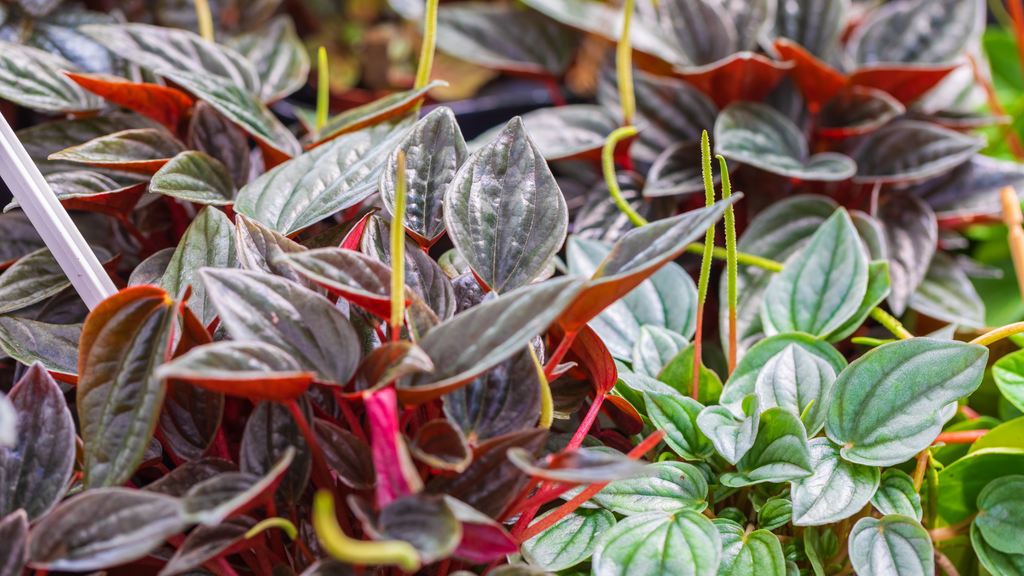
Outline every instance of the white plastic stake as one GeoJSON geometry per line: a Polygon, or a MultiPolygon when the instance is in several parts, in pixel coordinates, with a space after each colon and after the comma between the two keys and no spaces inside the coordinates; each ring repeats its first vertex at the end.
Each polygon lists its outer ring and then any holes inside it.
{"type": "Polygon", "coordinates": [[[90,311],[106,298],[117,293],[117,289],[54,193],[4,117],[0,113],[0,177],[5,181],[33,225],[90,311]]]}

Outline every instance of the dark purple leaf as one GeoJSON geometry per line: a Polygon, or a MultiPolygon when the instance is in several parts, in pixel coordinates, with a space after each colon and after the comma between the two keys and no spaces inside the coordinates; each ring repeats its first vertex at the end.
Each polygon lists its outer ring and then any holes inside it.
{"type": "Polygon", "coordinates": [[[367,443],[351,432],[325,420],[318,419],[314,420],[314,431],[325,457],[327,464],[344,484],[357,490],[368,490],[373,488],[376,482],[376,478],[371,449],[367,443]]]}
{"type": "MultiPolygon", "coordinates": [[[[287,407],[280,404],[265,401],[259,403],[247,422],[239,451],[239,465],[241,472],[252,475],[268,477],[281,472],[275,472],[286,459],[290,464],[284,464],[286,470],[280,478],[275,499],[280,508],[287,508],[297,501],[305,489],[312,470],[312,454],[298,426],[287,407]],[[287,455],[294,450],[294,461],[287,455]]],[[[305,399],[300,399],[299,405],[308,422],[312,422],[312,408],[305,399]]]]}
{"type": "Polygon", "coordinates": [[[906,309],[911,297],[924,279],[935,251],[938,238],[938,228],[935,215],[929,206],[919,198],[905,194],[889,194],[880,206],[878,215],[885,231],[890,267],[891,292],[888,298],[889,305],[895,315],[901,316],[906,309]]]}

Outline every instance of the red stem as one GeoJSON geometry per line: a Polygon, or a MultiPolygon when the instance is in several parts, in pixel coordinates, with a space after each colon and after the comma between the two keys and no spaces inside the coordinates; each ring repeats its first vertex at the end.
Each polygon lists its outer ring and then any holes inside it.
{"type": "Polygon", "coordinates": [[[215,559],[218,566],[226,575],[231,576],[238,576],[237,572],[233,569],[223,556],[222,556],[215,559]]]}
{"type": "Polygon", "coordinates": [[[551,77],[544,78],[544,83],[551,97],[553,105],[556,107],[566,106],[566,102],[561,91],[560,85],[556,79],[551,77]]]}
{"type": "Polygon", "coordinates": [[[941,433],[932,444],[944,443],[947,444],[968,444],[973,443],[990,431],[988,430],[968,430],[970,431],[948,432],[941,433]]]}
{"type": "MultiPolygon", "coordinates": [[[[305,416],[302,412],[297,402],[293,400],[287,406],[293,418],[299,427],[301,433],[309,446],[313,459],[313,475],[314,483],[319,488],[329,490],[334,494],[335,484],[330,474],[327,463],[305,416]]],[[[335,498],[336,515],[339,517],[339,521],[345,534],[351,537],[353,533],[347,515],[340,498],[335,498]]]]}
{"type": "Polygon", "coordinates": [[[354,413],[347,399],[343,397],[339,388],[333,387],[332,389],[335,395],[336,402],[351,430],[351,432],[365,442],[369,442],[362,428],[359,420],[354,413]]]}
{"type": "Polygon", "coordinates": [[[604,394],[597,394],[581,424],[570,441],[565,450],[570,451],[578,449],[593,425],[598,415],[604,399],[604,394]]]}
{"type": "MultiPolygon", "coordinates": [[[[699,304],[697,309],[696,326],[694,341],[693,371],[692,390],[692,398],[697,401],[699,394],[699,380],[701,360],[702,335],[703,313],[703,304],[699,304]]],[[[734,343],[733,349],[736,347],[734,343]]]]}
{"type": "Polygon", "coordinates": [[[231,461],[231,458],[227,443],[225,434],[222,425],[218,430],[215,436],[214,443],[214,449],[218,457],[231,461]]]}
{"type": "Polygon", "coordinates": [[[544,369],[545,378],[550,382],[558,365],[570,348],[577,333],[576,331],[567,331],[564,335],[557,348],[556,348],[544,369]]]}

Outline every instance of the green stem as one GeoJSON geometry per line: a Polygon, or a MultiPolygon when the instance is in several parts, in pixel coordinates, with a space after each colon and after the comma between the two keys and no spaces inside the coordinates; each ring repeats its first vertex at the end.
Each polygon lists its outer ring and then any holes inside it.
{"type": "Polygon", "coordinates": [[[635,115],[635,104],[634,87],[632,77],[632,70],[630,32],[631,19],[634,11],[634,0],[626,0],[624,4],[623,28],[616,52],[616,63],[619,95],[624,124],[632,125],[635,115]]]}
{"type": "Polygon", "coordinates": [[[990,331],[972,340],[971,343],[987,346],[1006,337],[1024,332],[1024,322],[1016,322],[990,331]]]}
{"type": "Polygon", "coordinates": [[[893,334],[902,339],[909,339],[915,337],[910,332],[906,330],[898,320],[880,308],[876,307],[870,311],[870,316],[881,324],[893,334]]]}
{"type": "Polygon", "coordinates": [[[394,213],[391,225],[391,259],[392,267],[391,290],[391,316],[389,326],[389,330],[392,341],[397,341],[404,318],[404,233],[404,219],[406,199],[406,186],[405,155],[404,151],[399,151],[397,155],[397,170],[394,213]]]}
{"type": "Polygon", "coordinates": [[[330,93],[329,80],[329,72],[327,54],[325,47],[321,46],[318,52],[318,61],[317,68],[318,76],[315,130],[320,131],[326,123],[328,118],[330,93]]]}
{"type": "MultiPolygon", "coordinates": [[[[738,337],[737,318],[738,295],[737,291],[738,273],[734,206],[729,205],[724,216],[726,239],[727,265],[727,290],[729,333],[728,370],[730,374],[734,371],[737,361],[737,341],[738,337]]],[[[730,198],[731,194],[731,186],[728,169],[725,158],[719,155],[717,157],[720,163],[722,182],[722,196],[723,200],[730,198]]]]}
{"type": "Polygon", "coordinates": [[[608,137],[604,145],[602,153],[602,167],[608,189],[617,206],[630,220],[635,226],[644,226],[649,222],[636,212],[623,197],[617,182],[614,160],[614,153],[616,146],[620,140],[637,134],[637,128],[630,126],[615,129],[608,137]]]}
{"type": "Polygon", "coordinates": [[[298,530],[292,522],[284,518],[276,517],[271,517],[260,522],[243,535],[245,539],[250,539],[262,532],[268,529],[275,528],[283,529],[290,539],[294,540],[297,536],[298,530]]]}
{"type": "Polygon", "coordinates": [[[196,0],[194,1],[200,35],[204,39],[210,42],[215,42],[213,21],[210,6],[207,0],[196,0]]]}
{"type": "MultiPolygon", "coordinates": [[[[699,380],[701,361],[703,310],[706,298],[709,280],[711,263],[713,258],[712,251],[714,246],[715,226],[713,223],[707,230],[705,238],[705,248],[703,253],[698,285],[697,322],[694,344],[693,375],[692,396],[694,400],[698,399],[699,393],[699,380]]],[[[705,188],[706,206],[710,208],[715,202],[715,195],[712,174],[708,133],[704,131],[701,138],[702,168],[705,188]]]]}
{"type": "MultiPolygon", "coordinates": [[[[736,256],[738,264],[757,267],[772,272],[781,272],[783,269],[783,264],[772,260],[741,252],[737,252],[736,256]]],[[[705,251],[705,244],[699,243],[692,243],[685,248],[687,252],[698,254],[703,254],[705,251]]],[[[728,253],[726,248],[716,247],[712,247],[712,253],[713,257],[721,260],[727,260],[728,253]]]]}
{"type": "Polygon", "coordinates": [[[929,451],[927,469],[926,467],[925,476],[927,487],[927,499],[925,515],[925,527],[930,530],[935,528],[938,512],[938,495],[939,497],[938,475],[936,467],[937,462],[929,451]]]}
{"type": "Polygon", "coordinates": [[[427,0],[425,9],[424,34],[414,87],[415,91],[421,89],[427,85],[430,76],[434,55],[436,41],[437,27],[437,13],[439,0],[427,0]]]}

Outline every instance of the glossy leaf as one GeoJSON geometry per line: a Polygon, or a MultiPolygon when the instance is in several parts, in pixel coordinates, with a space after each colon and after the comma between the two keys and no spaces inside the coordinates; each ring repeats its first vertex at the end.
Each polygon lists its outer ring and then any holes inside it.
{"type": "Polygon", "coordinates": [[[754,388],[761,401],[762,410],[778,406],[784,408],[802,420],[810,436],[816,434],[824,424],[827,403],[832,384],[836,378],[834,370],[827,361],[796,344],[790,344],[766,363],[759,373],[754,388]]]}
{"type": "Polygon", "coordinates": [[[455,175],[445,195],[445,223],[455,247],[463,254],[478,277],[496,292],[504,293],[527,284],[540,273],[564,242],[568,224],[568,214],[565,200],[539,149],[527,132],[521,119],[514,118],[496,139],[471,156],[455,175]]]}
{"type": "Polygon", "coordinates": [[[150,185],[150,191],[170,196],[177,199],[207,205],[230,205],[233,201],[235,187],[228,169],[218,160],[202,152],[188,151],[176,155],[155,173],[150,185]]]}
{"type": "Polygon", "coordinates": [[[769,282],[761,310],[761,321],[767,333],[800,331],[823,337],[842,326],[857,310],[866,293],[868,277],[868,261],[850,217],[845,210],[838,210],[812,235],[803,251],[787,260],[785,269],[769,282]]]}
{"type": "Polygon", "coordinates": [[[931,317],[967,326],[980,328],[985,326],[985,305],[968,276],[955,259],[945,252],[937,252],[933,257],[927,273],[917,290],[910,298],[910,307],[931,317]]]}
{"type": "Polygon", "coordinates": [[[309,251],[283,255],[283,261],[299,275],[324,288],[330,293],[338,295],[384,319],[390,318],[390,285],[391,271],[389,267],[370,257],[356,251],[337,248],[322,248],[309,251]]]}
{"type": "Polygon", "coordinates": [[[843,458],[857,463],[886,466],[903,462],[932,443],[944,424],[938,411],[947,404],[973,392],[980,384],[988,354],[988,349],[975,344],[919,338],[885,344],[866,353],[840,374],[832,388],[826,419],[827,436],[841,446],[843,458]]]}
{"type": "Polygon", "coordinates": [[[810,451],[813,474],[806,478],[793,480],[791,484],[793,513],[793,523],[798,526],[823,525],[834,523],[856,514],[869,502],[879,486],[880,472],[878,468],[849,462],[840,458],[840,449],[826,438],[813,438],[808,444],[810,451]]]}
{"type": "Polygon", "coordinates": [[[447,85],[445,81],[435,80],[420,89],[397,92],[363,105],[348,110],[328,119],[324,127],[310,135],[311,143],[306,147],[315,148],[344,135],[382,124],[402,125],[406,120],[410,120],[408,113],[416,106],[422,102],[428,92],[434,88],[447,85]]]}
{"type": "MultiPolygon", "coordinates": [[[[628,516],[656,511],[673,514],[686,510],[701,511],[705,508],[708,489],[706,480],[702,472],[693,465],[680,462],[663,462],[647,465],[643,475],[632,478],[613,481],[592,498],[592,501],[614,512],[628,516]]],[[[577,492],[582,491],[582,487],[566,493],[563,497],[568,499],[577,492]]]]}
{"type": "Polygon", "coordinates": [[[984,146],[984,141],[973,138],[948,129],[917,121],[901,120],[890,124],[865,138],[851,153],[857,164],[856,182],[906,183],[919,181],[946,173],[964,162],[984,146]]]}
{"type": "Polygon", "coordinates": [[[628,574],[645,574],[653,576],[674,575],[713,576],[717,573],[722,556],[722,541],[716,528],[705,516],[693,511],[685,510],[671,515],[661,512],[653,512],[632,516],[620,521],[599,539],[593,555],[592,563],[594,576],[624,576],[628,574]]]}
{"type": "MultiPolygon", "coordinates": [[[[134,209],[146,190],[146,183],[142,183],[121,187],[116,181],[94,170],[73,170],[65,172],[57,172],[44,177],[65,209],[97,212],[109,215],[124,222],[134,209]]],[[[16,199],[3,209],[8,211],[21,205],[16,199]]]]}
{"type": "Polygon", "coordinates": [[[528,350],[522,350],[475,379],[468,385],[444,396],[444,410],[449,419],[458,424],[471,444],[533,426],[541,413],[541,392],[539,376],[532,357],[528,350]]]}
{"type": "Polygon", "coordinates": [[[415,459],[428,465],[433,469],[447,471],[462,472],[470,464],[472,457],[472,451],[461,429],[444,418],[439,418],[424,423],[416,432],[411,442],[407,443],[410,453],[415,459]]]}
{"type": "Polygon", "coordinates": [[[890,194],[879,208],[879,218],[883,224],[889,249],[890,273],[892,288],[888,301],[895,316],[901,316],[906,309],[912,296],[924,279],[935,251],[938,238],[938,227],[934,212],[926,203],[915,197],[903,194],[890,194]]]}
{"type": "Polygon", "coordinates": [[[34,363],[11,390],[7,398],[15,411],[17,432],[12,446],[0,448],[0,519],[20,509],[24,509],[28,522],[33,522],[44,516],[58,503],[70,481],[75,461],[75,426],[61,390],[40,363],[34,363]]]}
{"type": "Polygon", "coordinates": [[[992,367],[992,376],[1001,393],[1004,398],[1019,409],[1024,405],[1024,352],[1016,351],[1000,358],[992,367]]]}
{"type": "Polygon", "coordinates": [[[933,178],[909,188],[907,192],[925,199],[938,214],[971,215],[981,213],[990,213],[1001,209],[999,191],[1002,187],[1011,185],[1020,188],[1024,172],[1018,164],[994,159],[976,153],[968,160],[947,174],[933,178]]]}
{"type": "Polygon", "coordinates": [[[298,90],[306,83],[310,67],[309,57],[305,48],[295,30],[294,22],[287,15],[281,15],[272,19],[258,29],[232,38],[227,44],[251,62],[260,81],[260,87],[256,94],[265,103],[279,100],[298,90]]]}
{"type": "Polygon", "coordinates": [[[206,562],[229,552],[233,547],[246,539],[246,533],[256,525],[256,520],[245,516],[239,516],[228,520],[217,526],[210,527],[202,526],[191,532],[157,576],[174,576],[180,574],[191,574],[193,569],[199,568],[206,562]]]}
{"type": "Polygon", "coordinates": [[[121,485],[131,477],[140,463],[156,427],[165,390],[163,383],[152,374],[153,369],[167,359],[172,331],[176,322],[176,305],[162,289],[152,286],[140,286],[124,290],[105,300],[88,315],[82,333],[79,350],[80,372],[77,391],[77,406],[84,448],[83,461],[83,482],[87,488],[121,485]]]}
{"type": "Polygon", "coordinates": [[[327,464],[337,475],[340,480],[352,489],[363,490],[372,489],[376,480],[371,450],[368,444],[351,432],[325,420],[317,419],[312,424],[318,443],[323,451],[327,464]]]}
{"type": "Polygon", "coordinates": [[[34,48],[8,42],[0,41],[0,92],[0,97],[28,108],[53,113],[70,113],[95,111],[103,107],[102,100],[79,86],[63,74],[62,70],[78,71],[77,66],[62,57],[34,48]]]}
{"type": "Polygon", "coordinates": [[[716,524],[721,535],[723,550],[719,574],[731,576],[752,576],[757,575],[782,576],[786,574],[785,558],[782,547],[777,536],[763,529],[746,533],[740,526],[716,524]]]}
{"type": "Polygon", "coordinates": [[[341,393],[350,398],[362,397],[366,391],[376,391],[407,375],[434,371],[434,365],[424,351],[412,342],[400,340],[396,342],[387,342],[374,349],[365,356],[351,381],[351,386],[341,393]]]}
{"type": "Polygon", "coordinates": [[[80,86],[114,104],[139,113],[158,122],[172,132],[176,131],[180,122],[187,118],[188,114],[194,103],[192,98],[178,90],[156,84],[131,82],[117,76],[101,74],[79,74],[67,72],[68,77],[80,86]]]}
{"type": "Polygon", "coordinates": [[[302,371],[297,361],[277,347],[260,342],[242,342],[224,341],[197,347],[157,369],[154,376],[166,380],[176,380],[189,383],[215,392],[252,399],[288,403],[303,395],[315,377],[316,373],[302,371]]]}
{"type": "Polygon", "coordinates": [[[62,325],[45,323],[8,315],[0,315],[0,351],[28,366],[38,361],[50,372],[63,381],[76,382],[78,371],[78,346],[82,332],[83,324],[62,325]]]}
{"type": "Polygon", "coordinates": [[[206,102],[199,101],[194,108],[187,132],[186,143],[190,149],[207,154],[221,162],[228,170],[236,188],[240,188],[249,182],[252,163],[246,134],[206,102]]]}
{"type": "Polygon", "coordinates": [[[456,172],[465,162],[469,154],[459,126],[451,109],[446,107],[438,107],[418,121],[389,154],[379,179],[378,185],[387,210],[393,214],[398,151],[404,151],[407,183],[406,207],[403,223],[419,244],[428,247],[440,237],[445,228],[443,214],[445,193],[456,172]]]}
{"type": "Polygon", "coordinates": [[[104,136],[50,155],[50,159],[81,163],[103,168],[111,168],[145,174],[154,174],[175,156],[185,150],[183,145],[164,129],[132,129],[104,136]]]}
{"type": "MultiPolygon", "coordinates": [[[[522,548],[523,556],[530,564],[549,571],[556,571],[570,568],[588,559],[592,554],[598,538],[614,526],[615,518],[611,512],[601,509],[590,509],[580,508],[571,513],[548,529],[523,543],[522,548]]],[[[552,512],[548,512],[538,517],[534,522],[539,521],[552,512]]]]}
{"type": "Polygon", "coordinates": [[[463,528],[441,495],[430,494],[414,494],[398,498],[382,508],[379,514],[371,518],[363,518],[363,527],[372,538],[379,540],[400,540],[408,542],[417,550],[422,563],[431,563],[454,552],[461,539],[463,528]]]}
{"type": "Polygon", "coordinates": [[[305,279],[290,266],[286,256],[291,254],[305,252],[307,248],[243,215],[236,215],[235,244],[238,260],[242,268],[253,271],[261,271],[276,275],[309,286],[314,285],[305,279]]]}
{"type": "Polygon", "coordinates": [[[872,506],[884,515],[899,514],[912,517],[919,521],[922,517],[921,496],[914,488],[913,479],[906,473],[897,469],[888,469],[881,475],[879,487],[871,499],[872,506]]]}
{"type": "MultiPolygon", "coordinates": [[[[259,403],[247,422],[239,451],[239,467],[241,472],[259,477],[274,478],[277,487],[275,501],[288,507],[299,499],[306,487],[312,468],[311,451],[289,409],[283,405],[264,401],[259,403]],[[294,450],[294,459],[288,454],[294,450]]],[[[312,410],[304,399],[299,403],[307,422],[312,422],[312,410]]]]}
{"type": "Polygon", "coordinates": [[[979,513],[974,522],[987,544],[996,550],[1008,554],[1024,554],[1024,521],[1022,493],[1021,489],[1024,484],[1024,475],[1003,476],[989,483],[978,496],[979,513]]]}
{"type": "MultiPolygon", "coordinates": [[[[699,141],[682,141],[671,145],[665,149],[655,158],[647,177],[643,190],[643,197],[650,198],[688,194],[703,191],[702,165],[700,158],[700,146],[699,141]]],[[[720,182],[720,176],[716,176],[714,180],[716,184],[720,182]]]]}
{"type": "Polygon", "coordinates": [[[198,460],[212,444],[223,417],[224,405],[224,396],[183,382],[169,381],[162,411],[159,418],[158,427],[166,449],[181,458],[188,460],[198,460]]]}
{"type": "Polygon", "coordinates": [[[225,268],[234,267],[236,259],[234,240],[234,227],[224,213],[213,207],[206,207],[199,213],[186,230],[158,283],[159,286],[174,296],[181,296],[190,285],[193,292],[188,304],[197,315],[204,325],[209,325],[217,315],[217,311],[212,304],[212,296],[200,278],[201,267],[225,268]]]}
{"type": "Polygon", "coordinates": [[[761,411],[759,396],[750,393],[742,402],[739,416],[726,406],[711,406],[704,408],[698,416],[696,422],[700,430],[713,444],[720,455],[732,464],[737,464],[754,444],[759,431],[761,411]]]}
{"type": "Polygon", "coordinates": [[[724,474],[719,478],[722,484],[732,487],[746,486],[763,482],[780,482],[809,477],[813,472],[805,429],[798,418],[782,408],[771,408],[762,412],[756,438],[752,446],[736,464],[737,471],[724,474]]]}
{"type": "Polygon", "coordinates": [[[890,287],[889,262],[884,260],[872,260],[868,266],[868,281],[865,295],[856,312],[841,326],[827,336],[828,341],[835,343],[844,340],[861,327],[874,308],[880,305],[890,295],[890,287]]]}
{"type": "Polygon", "coordinates": [[[912,574],[935,574],[934,554],[931,540],[926,530],[912,518],[898,515],[889,515],[879,520],[872,518],[862,518],[853,527],[848,538],[849,558],[857,574],[863,576],[876,576],[887,575],[900,576],[912,574]]]}
{"type": "MultiPolygon", "coordinates": [[[[564,106],[543,108],[524,114],[521,118],[523,125],[535,144],[535,154],[542,157],[549,162],[560,160],[583,159],[597,160],[607,137],[620,123],[605,107],[586,104],[574,104],[564,106]]],[[[469,143],[470,150],[476,152],[497,139],[508,130],[508,127],[497,126],[479,136],[469,143]]],[[[624,150],[625,144],[619,144],[616,150],[624,150]]],[[[510,146],[506,142],[499,146],[510,146]]]]}
{"type": "Polygon", "coordinates": [[[1024,573],[1024,554],[1005,554],[992,547],[986,542],[977,525],[972,524],[970,530],[970,537],[972,546],[981,564],[994,576],[1017,576],[1024,573]]]}
{"type": "Polygon", "coordinates": [[[231,461],[219,458],[209,457],[187,462],[175,468],[159,479],[145,486],[142,490],[160,493],[178,498],[184,496],[194,487],[206,481],[230,472],[238,472],[238,466],[231,461]]]}
{"type": "Polygon", "coordinates": [[[63,503],[34,527],[29,538],[30,566],[37,569],[88,572],[131,562],[145,556],[160,546],[166,537],[179,533],[191,524],[181,516],[179,499],[167,495],[146,491],[115,487],[90,490],[63,503]]]}
{"type": "Polygon", "coordinates": [[[204,268],[200,271],[200,275],[223,325],[238,340],[258,340],[277,347],[294,357],[303,369],[317,372],[317,381],[341,385],[348,381],[355,372],[359,359],[358,335],[344,315],[324,297],[282,278],[248,271],[204,268]]]}
{"type": "Polygon", "coordinates": [[[291,235],[339,211],[359,203],[370,195],[376,187],[379,174],[387,155],[405,133],[408,126],[403,120],[370,127],[334,140],[328,145],[321,146],[267,172],[241,189],[236,196],[235,210],[282,234],[291,235]]]}
{"type": "Polygon", "coordinates": [[[724,6],[720,3],[701,0],[684,0],[657,5],[658,19],[666,36],[681,52],[691,64],[699,66],[708,64],[726,57],[737,51],[738,42],[736,28],[724,6]]]}
{"type": "Polygon", "coordinates": [[[642,325],[637,340],[633,347],[632,366],[634,372],[650,376],[656,376],[688,343],[684,337],[669,330],[656,326],[642,325]]]}
{"type": "MultiPolygon", "coordinates": [[[[790,63],[793,67],[789,73],[792,81],[809,107],[818,108],[838,95],[849,83],[849,78],[797,43],[785,38],[777,38],[773,46],[783,60],[790,63]]],[[[843,0],[824,0],[833,6],[841,4],[843,0]]],[[[795,3],[788,6],[800,7],[800,3],[795,3]]]]}
{"type": "Polygon", "coordinates": [[[648,391],[643,393],[647,414],[657,428],[666,431],[665,442],[681,457],[688,460],[702,459],[711,455],[713,446],[699,429],[696,420],[704,406],[691,398],[678,394],[673,395],[648,391]]]}
{"type": "Polygon", "coordinates": [[[10,313],[42,301],[56,294],[70,285],[70,281],[66,277],[49,249],[43,248],[22,257],[9,268],[0,275],[0,314],[10,313]]]}
{"type": "Polygon", "coordinates": [[[873,13],[856,30],[849,42],[848,50],[854,62],[859,65],[879,63],[920,63],[925,64],[947,62],[957,56],[984,25],[986,11],[984,3],[973,0],[952,0],[926,1],[921,0],[890,5],[873,13]]]}
{"type": "Polygon", "coordinates": [[[773,497],[764,503],[758,513],[758,524],[761,529],[771,531],[781,527],[791,522],[792,520],[793,505],[789,498],[783,497],[773,497]]]}

